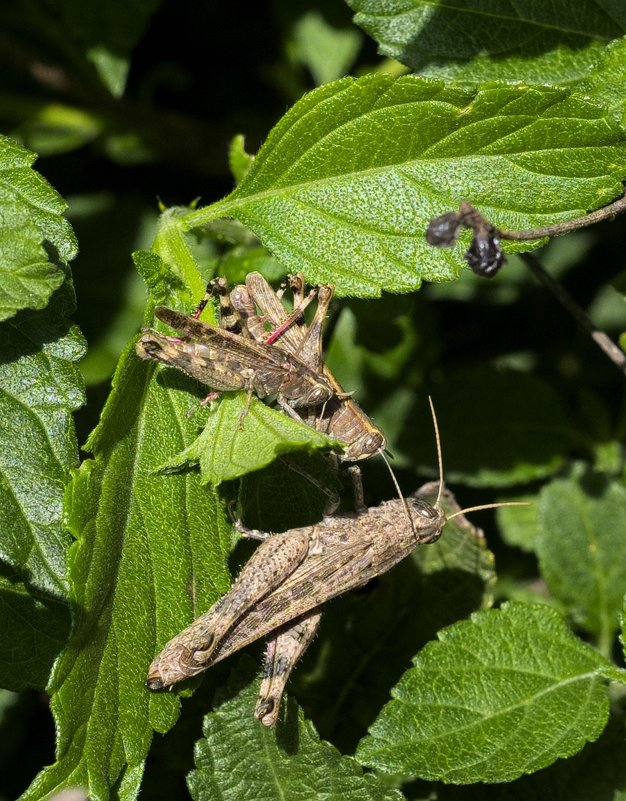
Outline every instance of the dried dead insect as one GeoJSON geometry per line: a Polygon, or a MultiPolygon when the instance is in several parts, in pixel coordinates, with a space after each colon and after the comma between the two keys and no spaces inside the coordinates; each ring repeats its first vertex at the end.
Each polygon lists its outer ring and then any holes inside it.
{"type": "Polygon", "coordinates": [[[505,263],[506,257],[500,245],[501,238],[500,231],[467,202],[462,201],[458,212],[449,212],[431,220],[426,232],[426,238],[429,244],[438,247],[452,247],[456,242],[462,227],[469,228],[473,231],[472,241],[464,256],[470,267],[475,273],[485,277],[493,277],[505,263]]]}
{"type": "Polygon", "coordinates": [[[234,391],[245,389],[262,397],[280,392],[295,408],[323,405],[333,394],[333,389],[323,376],[317,374],[295,357],[271,346],[245,339],[226,330],[208,325],[193,318],[163,307],[155,309],[156,317],[183,334],[183,338],[165,336],[148,329],[137,343],[136,352],[141,358],[154,360],[179,369],[215,390],[222,391],[234,391]]]}

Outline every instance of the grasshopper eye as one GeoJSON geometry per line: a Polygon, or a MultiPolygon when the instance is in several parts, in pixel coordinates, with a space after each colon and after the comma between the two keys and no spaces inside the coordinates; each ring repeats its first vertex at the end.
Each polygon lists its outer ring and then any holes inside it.
{"type": "Polygon", "coordinates": [[[412,510],[420,516],[428,520],[435,520],[440,516],[440,512],[430,504],[418,498],[412,498],[410,502],[411,504],[412,510]]]}
{"type": "Polygon", "coordinates": [[[317,406],[325,402],[329,397],[329,391],[327,387],[321,385],[314,388],[306,397],[306,406],[317,406]]]}

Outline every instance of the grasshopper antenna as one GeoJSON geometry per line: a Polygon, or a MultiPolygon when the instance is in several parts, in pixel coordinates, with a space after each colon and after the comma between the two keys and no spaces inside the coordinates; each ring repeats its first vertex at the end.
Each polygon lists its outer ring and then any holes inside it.
{"type": "Polygon", "coordinates": [[[440,434],[432,397],[429,394],[428,398],[434,427],[436,442],[439,472],[439,486],[437,498],[435,502],[435,507],[439,507],[443,490],[443,474],[442,451],[441,447],[440,434]]]}
{"type": "MultiPolygon", "coordinates": [[[[433,402],[431,396],[428,397],[435,431],[439,471],[439,485],[438,494],[434,506],[439,507],[443,491],[443,468],[441,443],[439,429],[433,402]]],[[[469,507],[458,511],[446,517],[446,522],[459,515],[470,512],[493,508],[498,508],[506,506],[527,506],[529,502],[501,502],[469,507]]]]}
{"type": "Polygon", "coordinates": [[[486,509],[515,506],[526,506],[530,505],[529,502],[501,502],[499,503],[494,503],[470,507],[459,510],[446,517],[446,522],[457,516],[467,513],[486,509]]]}
{"type": "Polygon", "coordinates": [[[387,458],[386,457],[383,448],[379,448],[378,452],[382,458],[389,472],[394,485],[405,512],[408,521],[417,538],[417,534],[415,531],[413,520],[411,517],[407,501],[403,495],[400,486],[387,458]]]}

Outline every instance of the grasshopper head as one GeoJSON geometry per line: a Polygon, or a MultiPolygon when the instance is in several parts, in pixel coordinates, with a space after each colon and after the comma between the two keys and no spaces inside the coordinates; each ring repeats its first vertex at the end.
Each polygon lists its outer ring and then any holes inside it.
{"type": "Polygon", "coordinates": [[[416,539],[420,543],[425,544],[434,542],[439,539],[446,521],[446,516],[442,509],[437,505],[433,505],[417,497],[412,497],[407,499],[416,539]]]}

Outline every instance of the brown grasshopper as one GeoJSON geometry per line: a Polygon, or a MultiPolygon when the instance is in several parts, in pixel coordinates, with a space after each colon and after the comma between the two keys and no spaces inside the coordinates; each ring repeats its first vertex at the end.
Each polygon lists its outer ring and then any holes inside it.
{"type": "Polygon", "coordinates": [[[333,389],[328,381],[294,356],[272,346],[245,339],[226,330],[205,324],[196,319],[164,307],[157,307],[154,313],[157,318],[183,334],[184,338],[168,337],[148,328],[136,345],[136,352],[141,358],[154,360],[177,368],[217,391],[234,391],[245,389],[262,397],[279,393],[295,408],[320,405],[332,397],[333,389]]]}
{"type": "MultiPolygon", "coordinates": [[[[359,470],[351,468],[355,490],[355,512],[325,517],[316,525],[294,529],[272,536],[237,525],[243,535],[264,540],[243,569],[228,593],[183,631],[168,642],[150,666],[146,682],[149,689],[160,690],[199,673],[259,638],[269,635],[265,669],[254,716],[265,725],[274,725],[277,720],[282,696],[290,673],[314,635],[325,602],[386,572],[403,559],[419,544],[432,543],[438,539],[447,520],[469,511],[493,507],[494,503],[457,511],[447,517],[439,503],[444,488],[440,478],[438,499],[432,505],[419,497],[420,491],[407,498],[398,498],[368,509],[363,504],[359,470]],[[408,508],[411,526],[405,525],[408,508]]],[[[441,467],[441,451],[437,434],[439,461],[441,467]]]]}
{"type": "Polygon", "coordinates": [[[266,668],[255,715],[264,725],[273,725],[277,720],[282,694],[290,672],[314,635],[325,602],[387,571],[410,553],[418,544],[434,542],[441,534],[446,518],[441,508],[414,497],[406,499],[413,525],[406,526],[405,508],[399,499],[383,502],[380,506],[368,509],[361,507],[354,513],[325,518],[316,525],[294,529],[268,537],[260,532],[240,529],[245,535],[264,539],[227,594],[182,632],[169,641],[148,669],[147,686],[154,690],[162,689],[202,671],[259,638],[270,635],[266,668]]]}
{"type": "MultiPolygon", "coordinates": [[[[317,291],[318,304],[315,315],[309,327],[298,323],[303,310],[315,295],[312,291],[305,299],[303,278],[299,275],[291,278],[291,285],[294,292],[294,312],[288,315],[278,295],[261,274],[252,272],[246,276],[246,286],[236,286],[230,294],[230,302],[245,323],[244,327],[256,341],[273,344],[298,358],[317,374],[322,376],[333,387],[333,394],[321,410],[311,408],[305,422],[345,443],[344,452],[338,457],[344,461],[357,461],[385,451],[386,441],[383,434],[343,388],[324,364],[322,358],[322,327],[334,291],[329,285],[320,286],[317,291]],[[269,322],[274,329],[270,333],[264,328],[263,321],[269,322]],[[261,309],[263,320],[256,314],[256,305],[261,309]]],[[[289,402],[282,406],[288,413],[293,404],[289,402]]]]}

